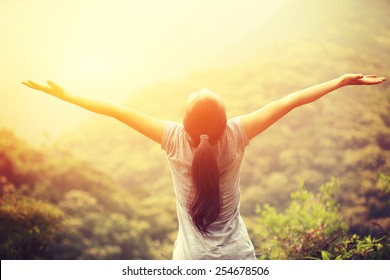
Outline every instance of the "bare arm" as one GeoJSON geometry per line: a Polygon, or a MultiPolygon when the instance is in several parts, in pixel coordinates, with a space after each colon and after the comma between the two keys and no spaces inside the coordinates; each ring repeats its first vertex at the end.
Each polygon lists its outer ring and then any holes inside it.
{"type": "Polygon", "coordinates": [[[249,114],[245,115],[240,118],[249,139],[251,139],[265,130],[281,118],[294,109],[305,104],[310,103],[333,91],[344,86],[351,85],[372,85],[384,82],[386,79],[382,77],[377,77],[374,75],[369,75],[365,76],[361,74],[345,74],[345,75],[330,81],[312,86],[307,88],[290,94],[282,98],[272,102],[265,106],[249,114]]]}
{"type": "Polygon", "coordinates": [[[66,92],[58,85],[50,81],[47,82],[48,86],[38,84],[32,81],[23,82],[23,84],[36,90],[39,90],[76,105],[93,112],[115,118],[131,127],[151,139],[159,143],[161,143],[164,127],[164,122],[160,120],[127,107],[122,105],[94,99],[71,94],[66,92]]]}

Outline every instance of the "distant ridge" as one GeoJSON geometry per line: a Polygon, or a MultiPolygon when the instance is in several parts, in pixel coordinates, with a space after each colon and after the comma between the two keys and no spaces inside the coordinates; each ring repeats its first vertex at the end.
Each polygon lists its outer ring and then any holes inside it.
{"type": "MultiPolygon", "coordinates": [[[[303,0],[287,2],[266,22],[234,48],[220,57],[229,60],[229,52],[234,59],[242,55],[242,60],[233,66],[194,73],[183,80],[156,84],[144,88],[130,97],[127,104],[135,108],[160,118],[180,121],[182,105],[188,93],[206,87],[221,94],[227,106],[229,116],[247,113],[275,99],[312,84],[321,82],[347,72],[376,73],[390,78],[390,5],[385,1],[370,2],[361,0],[329,1],[316,1],[303,0]]],[[[341,178],[343,191],[337,196],[347,217],[361,216],[369,220],[371,210],[365,202],[381,173],[390,174],[390,152],[380,146],[390,138],[388,115],[390,108],[389,84],[376,87],[345,88],[342,93],[333,94],[315,103],[293,112],[271,129],[251,142],[247,155],[242,176],[242,207],[245,215],[253,215],[256,204],[267,203],[283,207],[289,202],[289,195],[295,186],[297,178],[303,179],[309,189],[314,190],[333,176],[341,178]]],[[[160,147],[125,126],[103,117],[98,118],[61,137],[58,142],[78,155],[87,159],[112,174],[124,187],[142,189],[161,194],[171,195],[171,179],[160,147]]]]}

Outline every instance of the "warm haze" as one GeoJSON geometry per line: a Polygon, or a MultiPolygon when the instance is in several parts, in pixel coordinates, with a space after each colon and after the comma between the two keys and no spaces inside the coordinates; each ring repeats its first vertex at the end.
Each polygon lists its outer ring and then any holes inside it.
{"type": "Polygon", "coordinates": [[[0,80],[0,125],[13,129],[21,136],[33,141],[42,140],[43,135],[54,136],[87,118],[90,114],[42,95],[31,92],[19,83],[24,80],[30,79],[42,82],[51,79],[63,85],[66,89],[85,95],[122,102],[135,90],[144,85],[163,80],[169,80],[184,76],[194,70],[203,70],[231,64],[236,62],[234,57],[224,57],[223,53],[253,31],[279,7],[286,0],[270,1],[247,0],[243,1],[125,1],[121,0],[109,1],[76,0],[66,1],[41,0],[37,1],[16,1],[6,0],[0,2],[0,17],[2,44],[0,55],[3,70],[0,80]]]}
{"type": "MultiPolygon", "coordinates": [[[[300,89],[334,79],[345,73],[359,73],[390,77],[390,2],[386,0],[360,0],[212,1],[42,1],[10,1],[0,1],[0,18],[2,42],[0,56],[3,71],[0,79],[0,231],[0,253],[1,258],[20,259],[170,259],[178,227],[172,177],[160,146],[112,118],[94,114],[20,84],[29,80],[42,84],[51,79],[72,93],[119,102],[161,120],[182,121],[181,109],[189,93],[205,88],[222,95],[229,117],[247,114],[300,89]],[[44,131],[52,141],[46,141],[44,131]]],[[[389,81],[373,86],[343,87],[314,102],[291,112],[249,143],[240,176],[240,210],[259,259],[390,259],[390,94],[389,81]]]]}

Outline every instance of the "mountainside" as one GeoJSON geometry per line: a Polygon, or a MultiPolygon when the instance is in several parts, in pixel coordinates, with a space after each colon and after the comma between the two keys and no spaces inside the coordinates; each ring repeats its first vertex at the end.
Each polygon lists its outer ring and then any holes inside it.
{"type": "MultiPolygon", "coordinates": [[[[390,4],[386,1],[375,1],[375,5],[364,0],[330,1],[301,1],[288,1],[266,22],[254,33],[223,54],[220,58],[242,57],[242,63],[224,69],[212,69],[194,73],[186,79],[152,85],[132,95],[126,105],[160,118],[180,121],[182,104],[189,93],[206,87],[222,95],[231,116],[247,113],[291,92],[338,76],[346,72],[359,72],[390,77],[390,4]]],[[[308,189],[314,190],[334,176],[341,180],[341,190],[337,195],[345,219],[350,221],[352,231],[365,231],[374,230],[368,222],[375,220],[390,229],[390,213],[387,199],[376,186],[381,174],[390,174],[390,92],[388,83],[374,87],[346,88],[291,113],[277,124],[252,141],[248,149],[242,172],[242,212],[247,217],[255,216],[256,205],[268,203],[284,209],[290,200],[290,194],[295,188],[297,180],[302,179],[308,189]]],[[[159,146],[114,121],[98,116],[94,120],[63,136],[57,143],[109,173],[125,188],[148,195],[173,196],[170,174],[159,146]]]]}
{"type": "MultiPolygon", "coordinates": [[[[387,81],[379,86],[343,88],[313,103],[295,110],[253,140],[247,148],[241,175],[241,211],[259,259],[390,259],[390,89],[387,81]]],[[[90,121],[63,135],[54,142],[35,146],[19,138],[12,130],[0,128],[0,258],[8,259],[171,259],[178,226],[172,182],[164,153],[158,145],[115,120],[95,115],[90,121]]],[[[210,67],[176,80],[150,85],[130,95],[126,105],[161,119],[181,121],[183,105],[188,94],[206,87],[222,95],[230,117],[248,113],[291,92],[334,78],[346,72],[360,72],[390,77],[390,4],[386,0],[371,2],[360,0],[326,1],[288,0],[255,31],[210,61],[210,67]]],[[[14,108],[15,116],[21,114],[14,108]]]]}

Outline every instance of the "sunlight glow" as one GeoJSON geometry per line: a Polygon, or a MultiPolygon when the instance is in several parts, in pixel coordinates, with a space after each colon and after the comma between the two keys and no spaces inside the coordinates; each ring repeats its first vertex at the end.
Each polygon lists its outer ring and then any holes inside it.
{"type": "MultiPolygon", "coordinates": [[[[55,0],[20,1],[2,0],[0,4],[0,25],[8,27],[0,29],[0,35],[3,39],[0,59],[7,72],[7,77],[0,77],[0,98],[7,101],[8,106],[1,106],[0,124],[12,127],[28,137],[36,132],[32,130],[58,131],[65,129],[84,118],[83,113],[61,105],[56,108],[56,114],[51,117],[55,127],[50,124],[42,125],[47,118],[46,111],[48,106],[57,106],[55,101],[41,97],[31,97],[35,107],[20,104],[21,95],[5,96],[6,92],[23,92],[31,94],[30,89],[20,88],[20,82],[27,79],[43,82],[50,79],[77,93],[117,101],[126,100],[132,92],[147,84],[180,78],[195,70],[204,70],[236,63],[240,58],[231,53],[225,54],[235,44],[255,31],[263,21],[272,15],[286,0],[269,1],[247,0],[236,1],[176,0],[159,1],[117,0],[108,1],[76,0],[63,1],[55,0]],[[22,119],[17,120],[14,114],[17,110],[29,114],[41,112],[24,125],[22,119]],[[109,87],[115,87],[115,92],[111,91],[109,87]]],[[[24,93],[23,98],[31,98],[24,93]]]]}
{"type": "Polygon", "coordinates": [[[83,59],[82,63],[84,71],[93,74],[105,74],[112,70],[112,67],[110,58],[105,57],[93,56],[88,56],[83,59]]]}

